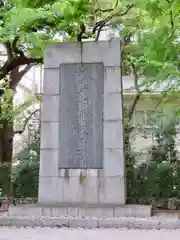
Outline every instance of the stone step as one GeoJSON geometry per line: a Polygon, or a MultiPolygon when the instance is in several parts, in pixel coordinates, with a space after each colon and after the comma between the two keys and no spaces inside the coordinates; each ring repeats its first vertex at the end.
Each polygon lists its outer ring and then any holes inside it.
{"type": "Polygon", "coordinates": [[[0,226],[4,226],[27,227],[40,227],[63,228],[83,228],[87,229],[104,228],[131,229],[142,229],[147,230],[154,229],[158,230],[163,229],[180,229],[180,221],[174,221],[166,219],[160,219],[152,217],[148,218],[127,218],[129,217],[123,218],[94,218],[88,217],[84,218],[80,217],[33,217],[23,216],[25,217],[19,216],[0,216],[0,226]]]}
{"type": "Polygon", "coordinates": [[[62,205],[47,206],[26,204],[24,205],[10,206],[9,209],[9,213],[8,211],[9,216],[42,216],[57,217],[62,216],[83,217],[138,217],[142,218],[147,217],[151,217],[152,213],[152,206],[140,205],[106,205],[108,204],[97,205],[89,204],[84,206],[78,205],[62,205]]]}

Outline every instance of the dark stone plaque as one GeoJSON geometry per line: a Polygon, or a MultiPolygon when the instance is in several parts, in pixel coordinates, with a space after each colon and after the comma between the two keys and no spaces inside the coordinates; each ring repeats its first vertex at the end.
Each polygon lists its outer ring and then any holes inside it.
{"type": "Polygon", "coordinates": [[[87,64],[64,64],[60,65],[60,168],[88,168],[97,169],[103,167],[103,87],[104,76],[103,73],[103,63],[89,63],[87,64]]]}

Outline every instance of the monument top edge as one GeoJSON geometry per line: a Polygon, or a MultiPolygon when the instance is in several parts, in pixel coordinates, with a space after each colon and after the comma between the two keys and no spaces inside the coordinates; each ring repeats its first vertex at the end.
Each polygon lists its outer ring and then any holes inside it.
{"type": "Polygon", "coordinates": [[[62,46],[75,45],[79,46],[89,44],[97,44],[108,43],[106,44],[110,43],[109,44],[112,42],[115,43],[115,42],[120,44],[120,40],[116,38],[112,38],[114,39],[105,40],[101,40],[95,41],[95,39],[83,39],[82,42],[72,41],[56,42],[53,43],[47,46],[49,47],[46,48],[52,48],[56,47],[60,46],[58,47],[62,46]]]}

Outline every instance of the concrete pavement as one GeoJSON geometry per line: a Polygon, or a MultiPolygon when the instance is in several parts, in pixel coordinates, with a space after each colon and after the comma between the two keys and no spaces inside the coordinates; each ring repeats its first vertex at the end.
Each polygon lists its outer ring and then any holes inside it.
{"type": "Polygon", "coordinates": [[[91,230],[81,229],[69,229],[47,228],[49,227],[42,228],[38,227],[34,228],[29,227],[27,228],[5,227],[0,227],[0,240],[20,240],[18,239],[29,240],[31,239],[36,240],[50,240],[48,239],[55,240],[63,239],[70,240],[90,240],[94,239],[113,240],[125,239],[130,240],[145,240],[143,239],[150,240],[170,240],[168,239],[179,240],[180,238],[180,230],[138,230],[116,229],[95,229],[91,230]]]}

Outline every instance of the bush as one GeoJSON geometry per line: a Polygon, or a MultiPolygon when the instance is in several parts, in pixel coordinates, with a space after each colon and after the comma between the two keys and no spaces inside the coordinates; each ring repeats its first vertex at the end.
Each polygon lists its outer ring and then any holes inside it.
{"type": "Polygon", "coordinates": [[[138,165],[136,164],[135,159],[136,154],[131,148],[131,140],[129,135],[132,133],[133,129],[130,124],[125,124],[125,153],[126,161],[127,183],[127,199],[128,203],[137,204],[135,203],[146,204],[150,204],[154,199],[157,204],[162,198],[168,202],[168,199],[173,197],[180,198],[180,166],[177,151],[175,148],[175,142],[176,134],[175,121],[167,123],[156,127],[155,132],[155,142],[150,151],[149,152],[149,160],[138,165]],[[129,139],[129,141],[126,140],[129,139]]]}
{"type": "Polygon", "coordinates": [[[28,143],[26,147],[20,152],[16,158],[16,161],[18,161],[18,164],[13,167],[12,170],[12,189],[11,187],[12,192],[12,196],[16,198],[21,197],[25,198],[26,197],[31,197],[36,198],[38,194],[38,187],[39,171],[40,151],[40,138],[39,134],[36,134],[33,138],[31,143],[28,143]]]}
{"type": "MultiPolygon", "coordinates": [[[[126,172],[127,196],[127,203],[136,204],[153,204],[156,206],[167,207],[168,200],[175,197],[180,199],[180,167],[177,150],[175,148],[175,141],[176,133],[175,122],[171,122],[162,126],[156,126],[155,132],[155,142],[149,152],[149,160],[143,163],[137,164],[136,159],[137,153],[132,149],[131,144],[134,140],[133,135],[134,128],[128,118],[126,109],[124,109],[124,129],[126,172]],[[162,201],[163,198],[162,204],[158,204],[162,201]]],[[[17,165],[12,167],[11,180],[12,178],[12,184],[11,188],[13,197],[18,198],[27,198],[25,197],[37,198],[38,192],[39,161],[40,159],[40,137],[37,133],[32,139],[31,143],[28,143],[26,147],[20,152],[16,158],[17,161],[19,161],[17,165]]],[[[11,168],[5,164],[0,166],[0,179],[3,178],[3,174],[11,168]]],[[[4,187],[8,188],[4,180],[4,187]]]]}
{"type": "Polygon", "coordinates": [[[10,182],[11,172],[11,166],[6,163],[0,163],[0,187],[4,188],[3,189],[3,194],[8,195],[9,195],[10,184],[11,180],[10,182]]]}

